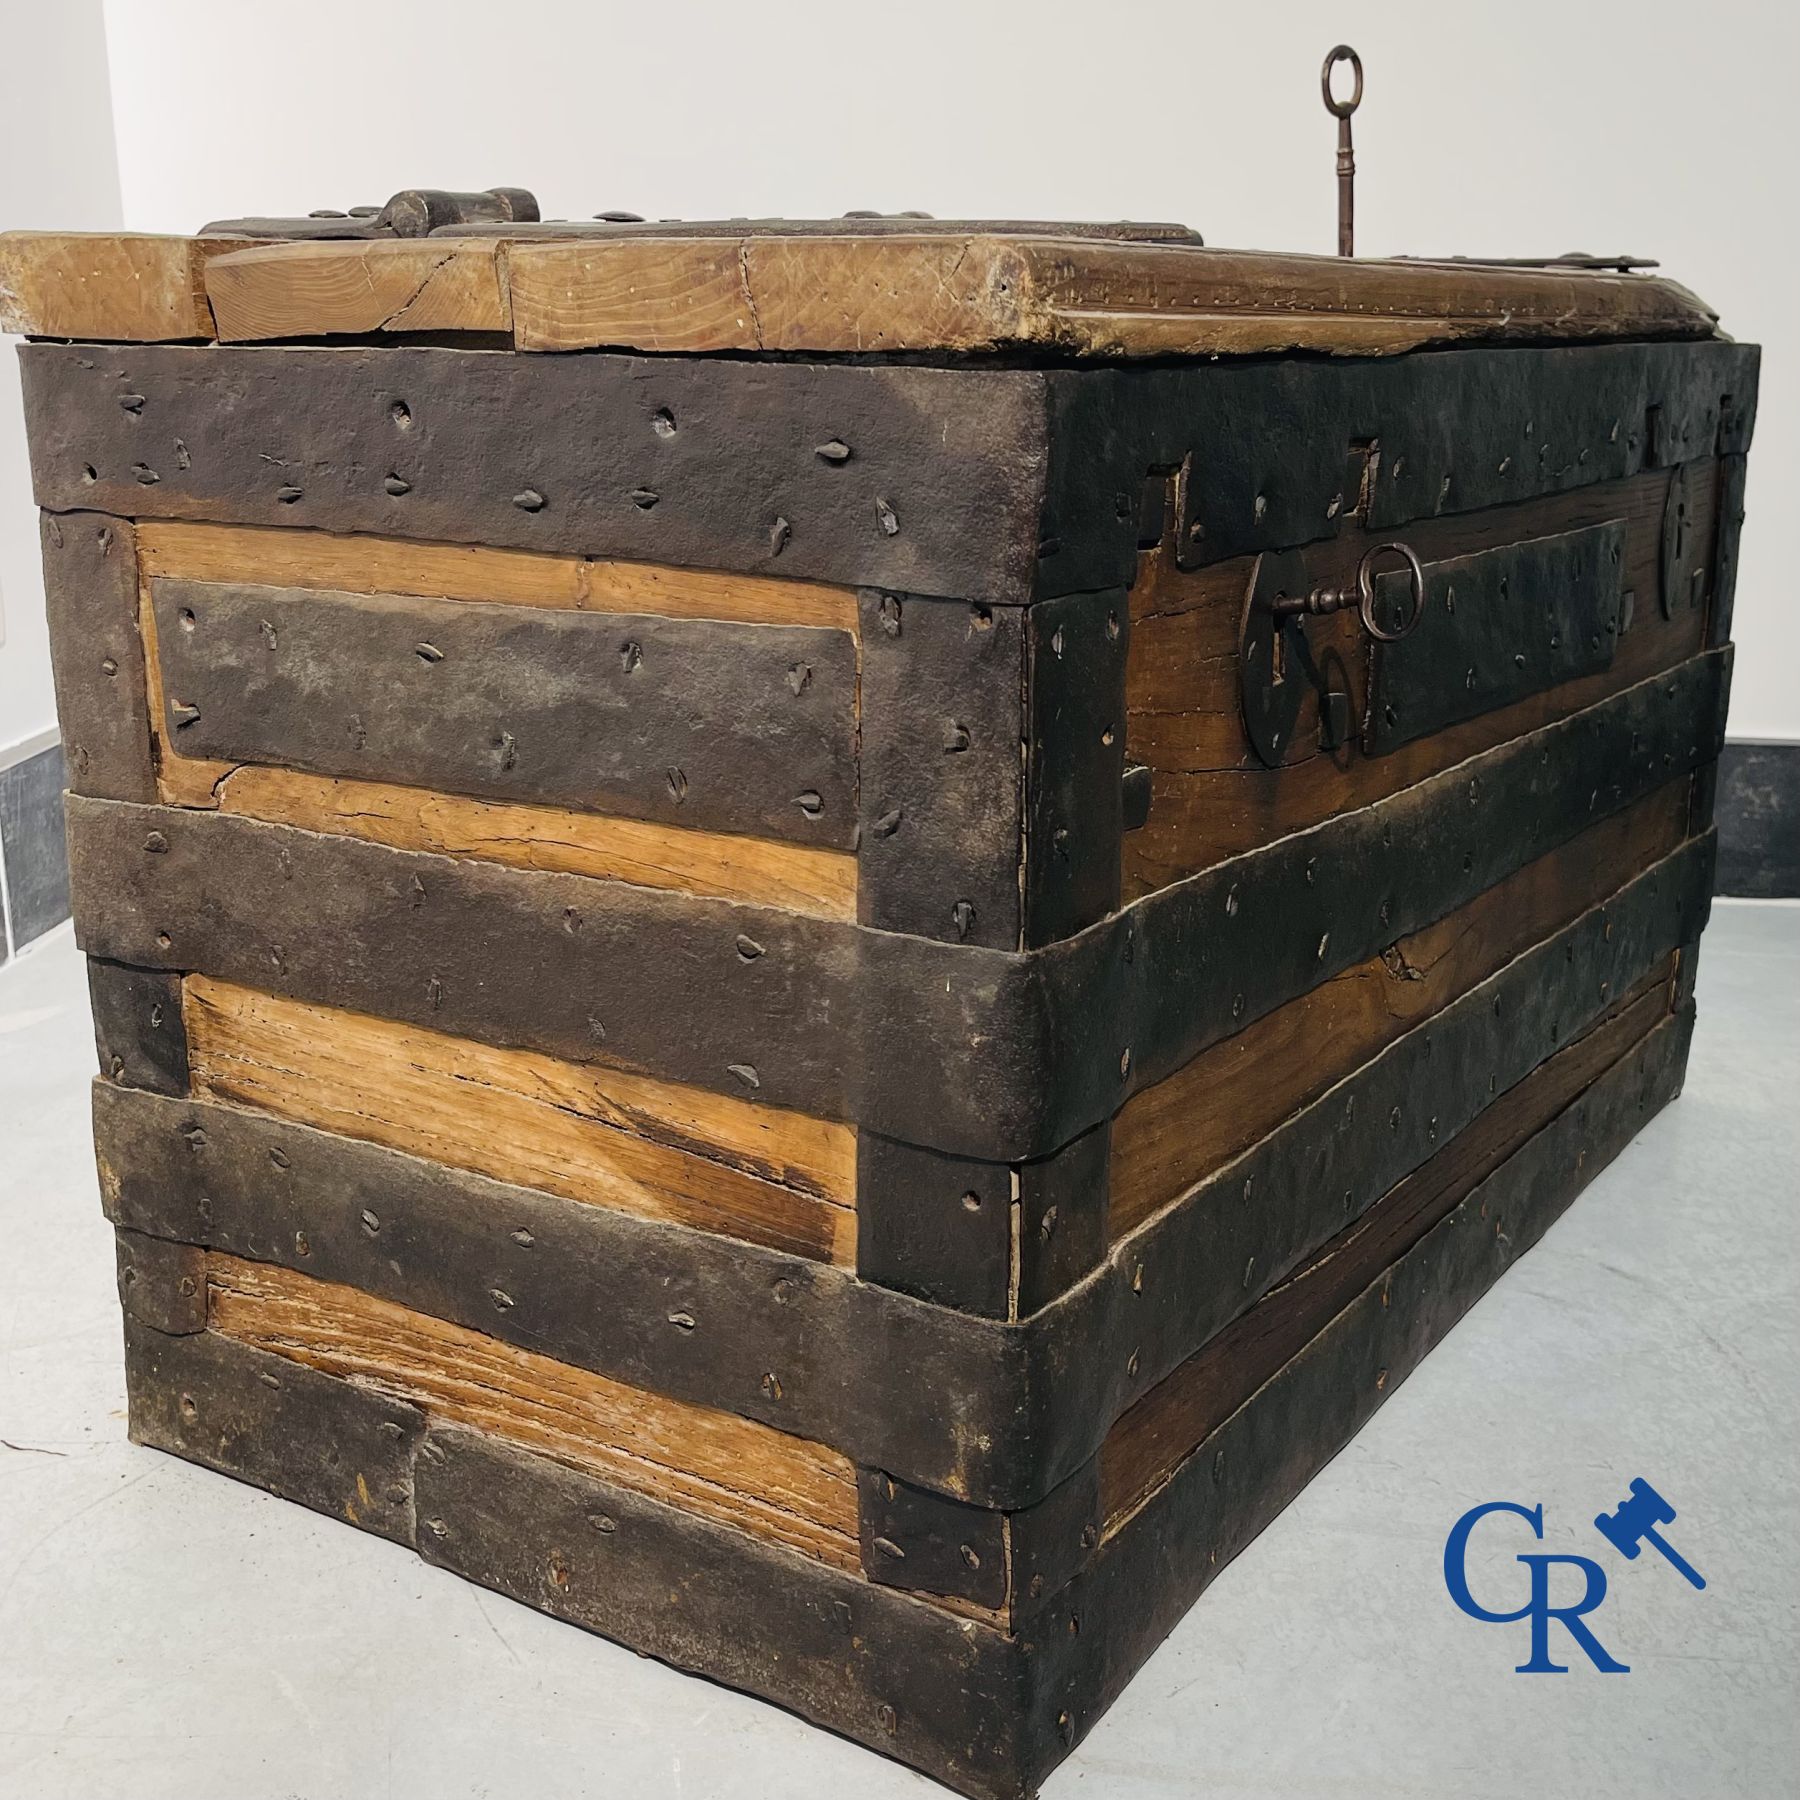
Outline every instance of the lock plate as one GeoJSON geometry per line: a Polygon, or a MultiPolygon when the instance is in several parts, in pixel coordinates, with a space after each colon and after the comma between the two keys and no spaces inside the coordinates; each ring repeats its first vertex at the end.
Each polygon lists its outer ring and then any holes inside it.
{"type": "Polygon", "coordinates": [[[1700,607],[1707,597],[1708,555],[1694,518],[1698,473],[1690,463],[1675,466],[1666,495],[1661,534],[1660,595],[1664,617],[1674,618],[1679,611],[1700,607]]]}
{"type": "Polygon", "coordinates": [[[1268,767],[1278,766],[1292,742],[1306,694],[1310,691],[1312,663],[1299,617],[1276,613],[1274,601],[1307,592],[1304,560],[1297,551],[1264,552],[1257,559],[1241,619],[1239,668],[1242,711],[1246,734],[1258,758],[1268,767]]]}
{"type": "MultiPolygon", "coordinates": [[[[1624,523],[1613,521],[1569,532],[1527,540],[1425,565],[1426,595],[1419,628],[1398,642],[1371,642],[1363,732],[1363,752],[1377,756],[1423,736],[1611,665],[1623,627],[1624,523]]],[[[1404,604],[1387,588],[1397,577],[1377,575],[1377,609],[1404,604]]]]}

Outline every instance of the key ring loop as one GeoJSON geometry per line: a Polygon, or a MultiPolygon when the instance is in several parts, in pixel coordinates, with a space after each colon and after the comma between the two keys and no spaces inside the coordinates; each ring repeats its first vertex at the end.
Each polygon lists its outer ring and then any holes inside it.
{"type": "Polygon", "coordinates": [[[1328,111],[1336,117],[1347,120],[1359,107],[1363,96],[1363,72],[1360,58],[1355,50],[1348,45],[1340,44],[1329,52],[1322,67],[1321,80],[1324,103],[1328,111]],[[1336,65],[1347,61],[1351,65],[1354,77],[1353,92],[1347,101],[1340,101],[1333,96],[1332,77],[1336,65]]]}
{"type": "Polygon", "coordinates": [[[1426,595],[1426,582],[1419,556],[1409,545],[1396,542],[1387,542],[1375,546],[1365,553],[1358,565],[1357,578],[1360,617],[1365,629],[1374,639],[1386,643],[1396,642],[1410,634],[1422,617],[1426,595]],[[1377,559],[1390,552],[1404,560],[1413,602],[1402,622],[1392,629],[1384,628],[1377,619],[1375,609],[1374,575],[1377,559]]]}

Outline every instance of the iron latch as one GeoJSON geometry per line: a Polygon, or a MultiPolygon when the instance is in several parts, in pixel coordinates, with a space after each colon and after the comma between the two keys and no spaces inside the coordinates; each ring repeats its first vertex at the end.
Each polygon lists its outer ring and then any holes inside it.
{"type": "Polygon", "coordinates": [[[1328,748],[1342,741],[1348,730],[1348,696],[1326,680],[1303,631],[1303,620],[1355,607],[1365,632],[1378,643],[1396,643],[1414,631],[1424,610],[1426,586],[1421,560],[1408,544],[1386,541],[1364,552],[1351,583],[1307,585],[1303,559],[1296,551],[1260,555],[1246,598],[1241,625],[1239,666],[1243,716],[1252,747],[1266,766],[1278,766],[1290,745],[1307,691],[1317,692],[1328,748]],[[1377,581],[1383,559],[1398,559],[1405,596],[1396,603],[1389,595],[1394,583],[1377,581]]]}

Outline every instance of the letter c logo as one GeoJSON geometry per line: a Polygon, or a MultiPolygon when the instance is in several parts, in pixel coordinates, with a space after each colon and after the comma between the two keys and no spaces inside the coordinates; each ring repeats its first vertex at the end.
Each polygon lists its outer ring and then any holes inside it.
{"type": "Polygon", "coordinates": [[[1533,1611],[1534,1602],[1531,1598],[1515,1612],[1498,1612],[1485,1609],[1472,1596],[1467,1582],[1466,1559],[1468,1542],[1474,1526],[1483,1518],[1491,1513],[1508,1512],[1525,1519],[1531,1524],[1536,1538],[1541,1541],[1543,1536],[1543,1505],[1528,1508],[1513,1502],[1490,1502],[1472,1508],[1458,1519],[1447,1538],[1444,1551],[1444,1575],[1446,1586],[1454,1603],[1469,1616],[1489,1623],[1508,1623],[1520,1621],[1533,1611]]]}

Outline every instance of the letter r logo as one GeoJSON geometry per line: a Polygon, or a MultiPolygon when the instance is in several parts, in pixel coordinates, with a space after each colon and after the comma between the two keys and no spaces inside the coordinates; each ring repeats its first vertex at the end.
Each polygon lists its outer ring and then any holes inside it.
{"type": "Polygon", "coordinates": [[[1552,1663],[1549,1652],[1550,1619],[1559,1619],[1594,1666],[1603,1672],[1628,1672],[1628,1667],[1611,1656],[1582,1620],[1603,1602],[1607,1591],[1604,1569],[1589,1559],[1578,1556],[1537,1552],[1519,1554],[1516,1560],[1530,1569],[1529,1593],[1525,1604],[1512,1611],[1494,1611],[1478,1603],[1469,1588],[1466,1565],[1469,1540],[1475,1525],[1490,1514],[1506,1512],[1527,1520],[1540,1542],[1543,1534],[1543,1507],[1528,1508],[1512,1502],[1489,1502],[1470,1509],[1453,1526],[1444,1548],[1444,1579],[1452,1601],[1468,1616],[1492,1624],[1512,1623],[1531,1618],[1531,1652],[1527,1662],[1517,1666],[1516,1672],[1567,1672],[1567,1666],[1552,1663]],[[1549,1569],[1555,1563],[1582,1569],[1586,1583],[1580,1599],[1572,1605],[1552,1605],[1549,1569]]]}

